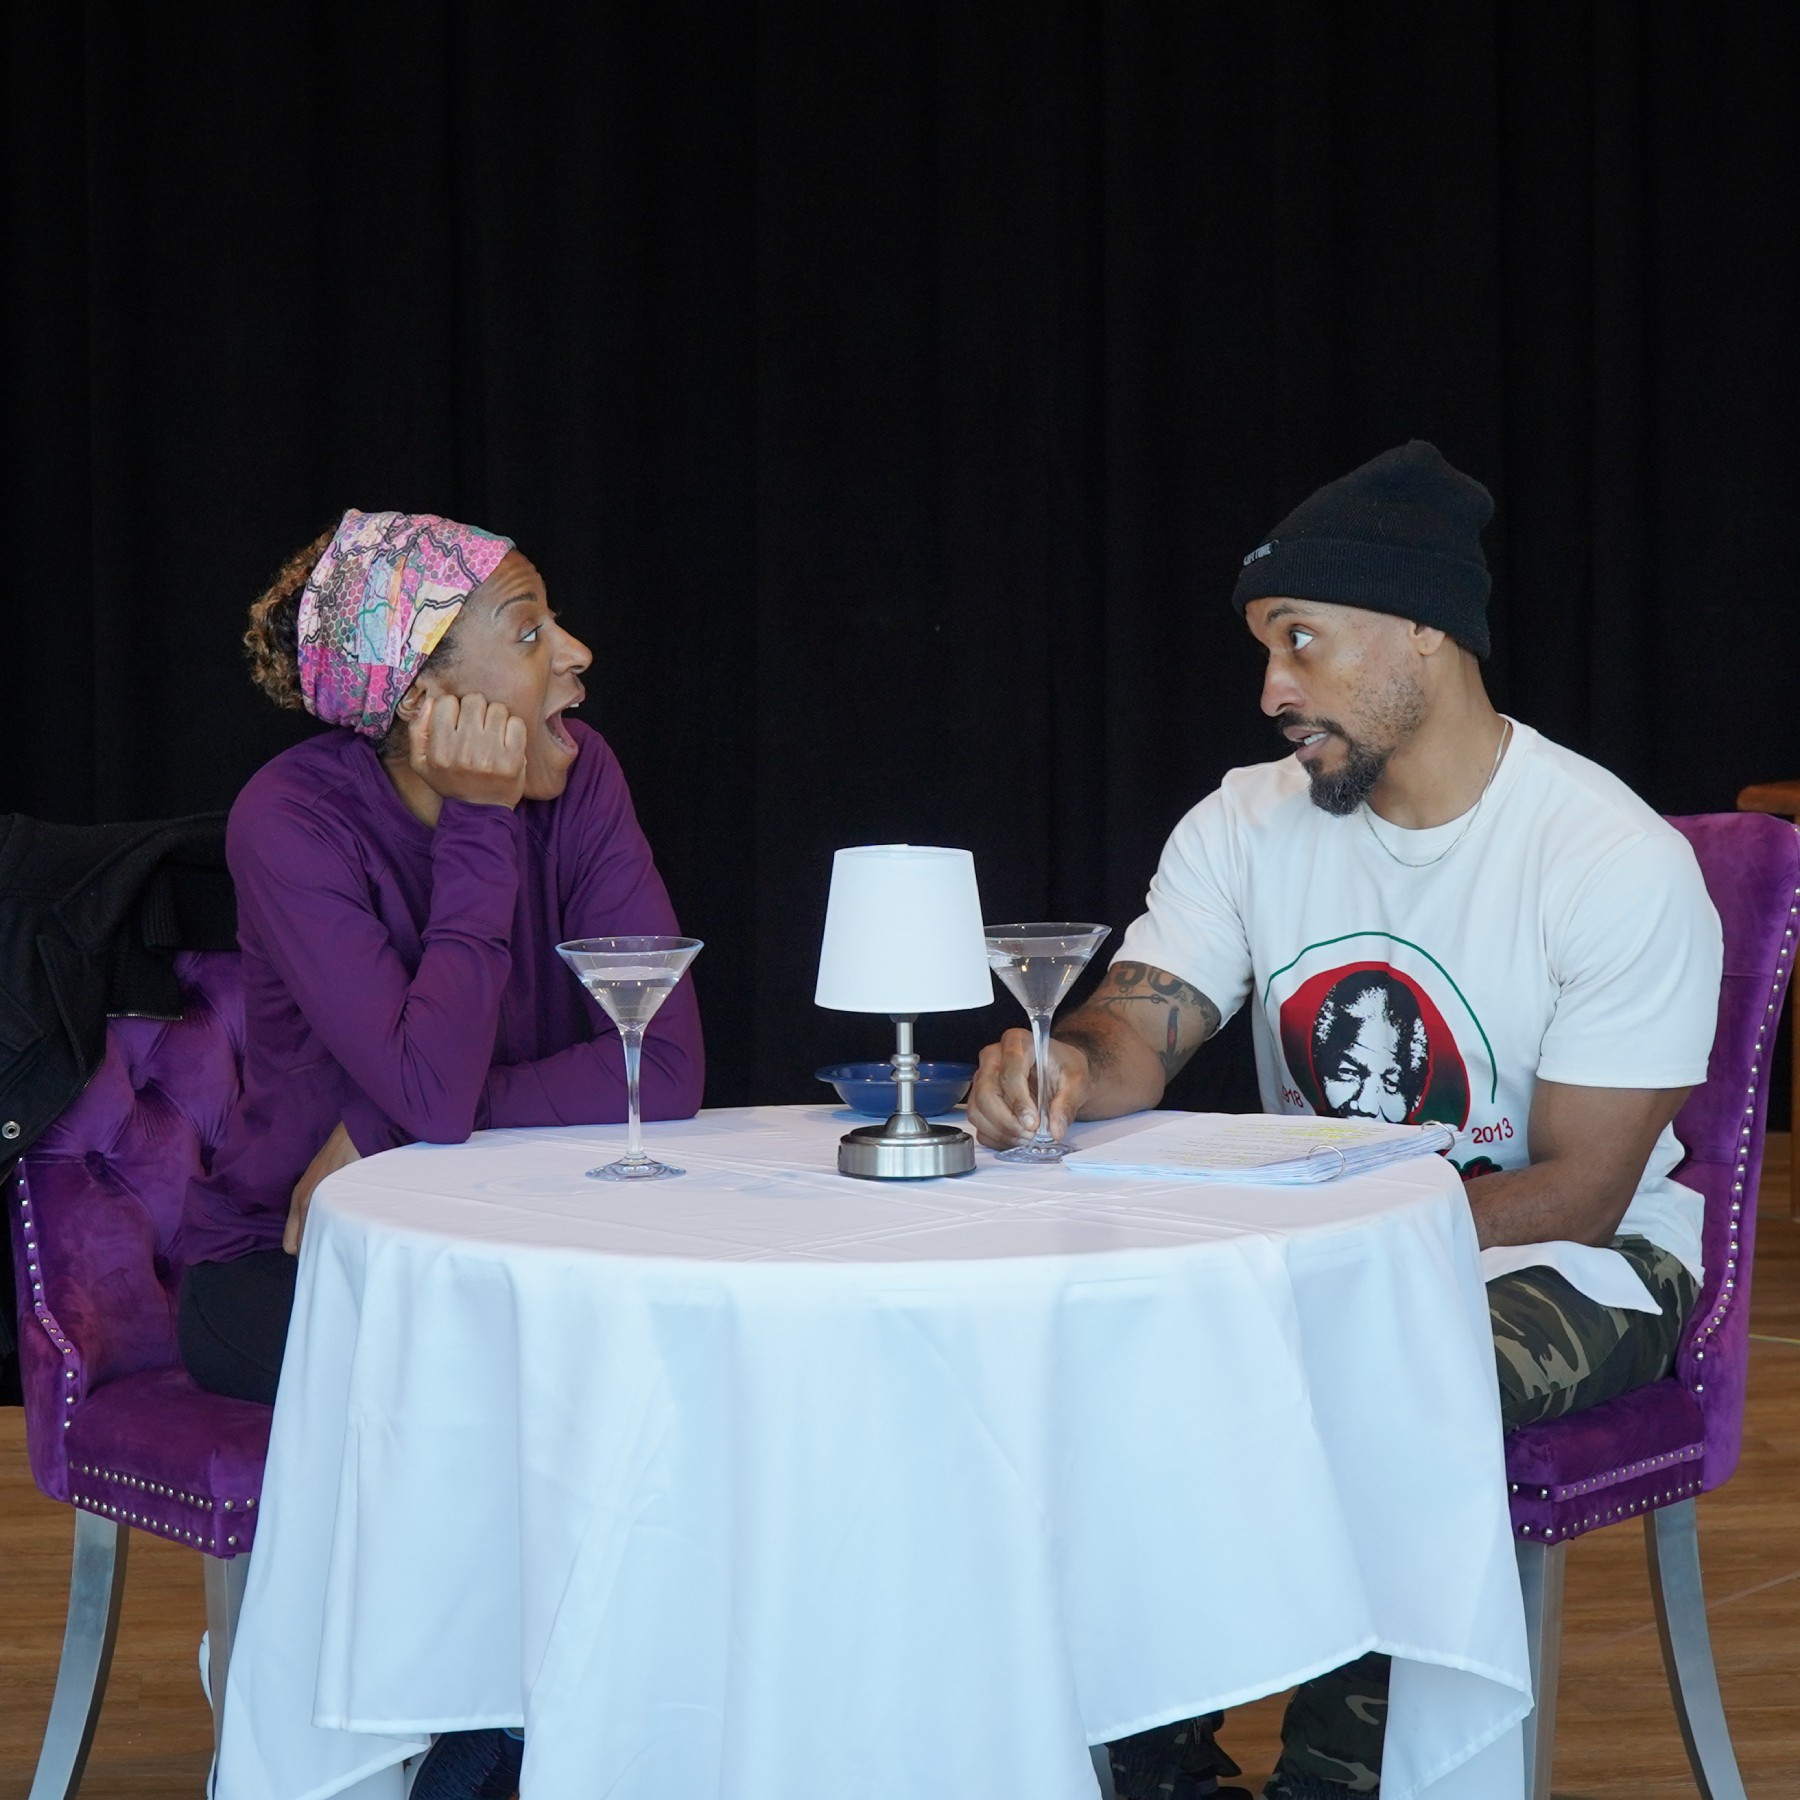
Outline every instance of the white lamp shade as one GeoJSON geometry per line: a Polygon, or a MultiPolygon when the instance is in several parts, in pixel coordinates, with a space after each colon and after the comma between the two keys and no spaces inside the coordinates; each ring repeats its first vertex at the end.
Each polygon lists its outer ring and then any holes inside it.
{"type": "Polygon", "coordinates": [[[976,1008],[994,998],[973,859],[967,850],[884,844],[836,851],[814,1001],[820,1006],[845,1011],[906,1015],[976,1008]]]}

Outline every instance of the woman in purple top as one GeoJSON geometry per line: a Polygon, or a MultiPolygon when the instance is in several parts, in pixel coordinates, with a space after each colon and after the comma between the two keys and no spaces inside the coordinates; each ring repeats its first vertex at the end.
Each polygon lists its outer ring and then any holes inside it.
{"type": "MultiPolygon", "coordinates": [[[[180,1340],[184,1361],[203,1387],[272,1401],[293,1298],[295,1261],[313,1188],[328,1174],[365,1155],[413,1141],[462,1142],[474,1128],[620,1121],[626,1108],[618,1033],[555,955],[556,943],[581,936],[679,932],[616,760],[602,738],[566,715],[582,701],[590,651],[555,621],[539,571],[507,540],[435,516],[354,512],[290,560],[252,609],[247,641],[257,682],[272,699],[339,726],[279,755],[249,782],[231,811],[226,848],[238,895],[246,1022],[242,1092],[209,1175],[191,1185],[184,1213],[180,1340]]],[[[704,1061],[692,985],[680,984],[644,1037],[641,1102],[647,1118],[691,1117],[700,1103],[704,1061]]]]}

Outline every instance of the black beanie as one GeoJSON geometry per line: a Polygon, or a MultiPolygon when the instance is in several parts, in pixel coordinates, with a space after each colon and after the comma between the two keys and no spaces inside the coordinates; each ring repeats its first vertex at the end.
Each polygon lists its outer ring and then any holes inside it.
{"type": "Polygon", "coordinates": [[[1414,440],[1384,453],[1314,493],[1271,530],[1243,562],[1232,600],[1240,615],[1251,600],[1287,597],[1353,606],[1405,617],[1442,629],[1472,653],[1485,659],[1491,649],[1486,610],[1491,581],[1479,535],[1493,513],[1492,497],[1482,485],[1453,467],[1430,442],[1414,440]]]}

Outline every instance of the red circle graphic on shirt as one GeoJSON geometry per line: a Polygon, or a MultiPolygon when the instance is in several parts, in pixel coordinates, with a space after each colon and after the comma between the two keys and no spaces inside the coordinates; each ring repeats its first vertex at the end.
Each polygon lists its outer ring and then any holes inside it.
{"type": "Polygon", "coordinates": [[[1289,1072],[1309,1104],[1320,1116],[1363,1117],[1408,1123],[1443,1122],[1460,1131],[1468,1121],[1471,1085],[1465,1061],[1440,1010],[1420,985],[1385,962],[1363,961],[1336,966],[1305,981],[1279,1008],[1281,1047],[1289,1072]]]}

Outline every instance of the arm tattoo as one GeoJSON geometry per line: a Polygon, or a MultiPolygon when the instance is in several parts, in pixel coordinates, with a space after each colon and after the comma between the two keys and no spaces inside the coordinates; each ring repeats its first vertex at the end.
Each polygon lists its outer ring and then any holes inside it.
{"type": "MultiPolygon", "coordinates": [[[[1200,1045],[1220,1029],[1220,1014],[1209,998],[1175,975],[1140,962],[1121,962],[1113,964],[1102,984],[1077,1013],[1055,1035],[1079,1046],[1087,1055],[1091,1064],[1102,1066],[1112,1059],[1103,1033],[1081,1027],[1083,1015],[1091,1013],[1126,1020],[1128,1008],[1148,1006],[1166,1009],[1167,1017],[1161,1046],[1154,1046],[1167,1081],[1179,1072],[1200,1045]],[[1182,1044],[1184,1013],[1193,1041],[1182,1044]]],[[[1137,1019],[1132,1017],[1133,1029],[1140,1029],[1137,1019]]]]}

